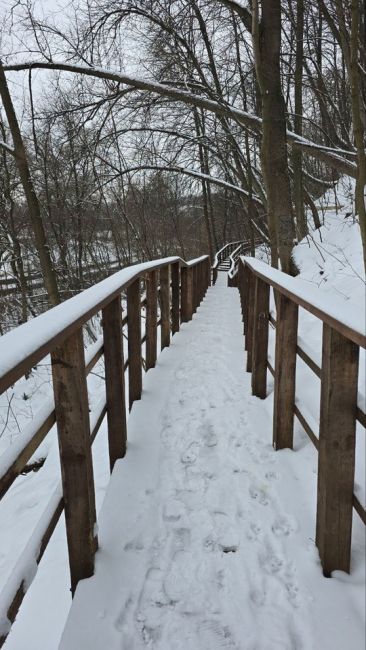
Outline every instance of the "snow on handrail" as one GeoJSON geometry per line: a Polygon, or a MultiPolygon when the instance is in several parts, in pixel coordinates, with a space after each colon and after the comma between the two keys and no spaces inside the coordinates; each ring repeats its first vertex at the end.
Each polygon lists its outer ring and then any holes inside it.
{"type": "Polygon", "coordinates": [[[235,266],[238,259],[239,258],[234,256],[239,252],[242,247],[244,243],[245,242],[241,242],[238,247],[234,249],[229,258],[231,262],[231,264],[230,268],[228,272],[228,276],[232,279],[235,274],[235,266]]]}
{"type": "Polygon", "coordinates": [[[346,337],[361,347],[366,348],[365,318],[361,311],[356,314],[345,309],[345,303],[336,297],[331,297],[318,290],[317,288],[302,284],[300,280],[284,273],[255,258],[243,256],[242,260],[254,273],[258,277],[289,298],[297,304],[316,316],[346,337]]]}
{"type": "Polygon", "coordinates": [[[145,272],[160,268],[169,264],[178,263],[183,267],[191,267],[209,256],[203,256],[187,262],[178,257],[174,256],[142,263],[127,267],[42,314],[0,337],[0,393],[24,374],[23,369],[26,362],[30,365],[37,363],[44,357],[55,342],[60,343],[85,323],[95,314],[132,283],[138,277],[145,272]]]}

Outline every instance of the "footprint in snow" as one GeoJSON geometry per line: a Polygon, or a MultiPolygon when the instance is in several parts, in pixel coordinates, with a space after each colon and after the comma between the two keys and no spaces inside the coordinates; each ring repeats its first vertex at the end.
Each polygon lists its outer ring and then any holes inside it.
{"type": "Polygon", "coordinates": [[[181,456],[181,462],[186,465],[190,465],[195,463],[197,459],[198,451],[198,447],[197,443],[192,442],[188,447],[183,453],[181,456]]]}
{"type": "Polygon", "coordinates": [[[298,527],[298,523],[294,518],[287,516],[280,516],[276,518],[271,527],[272,532],[278,537],[283,537],[288,536],[297,531],[298,527]]]}
{"type": "Polygon", "coordinates": [[[162,587],[163,572],[158,568],[152,567],[147,571],[135,614],[135,623],[145,643],[149,643],[158,641],[161,635],[161,609],[171,604],[162,587]]]}
{"type": "Polygon", "coordinates": [[[185,513],[185,505],[180,501],[174,499],[165,504],[163,511],[163,520],[169,522],[175,522],[179,520],[185,513]]]}
{"type": "Polygon", "coordinates": [[[261,535],[262,531],[260,525],[254,522],[252,522],[249,527],[249,529],[246,534],[248,540],[253,541],[255,541],[259,539],[261,535]]]}
{"type": "MultiPolygon", "coordinates": [[[[213,513],[213,530],[208,539],[212,540],[211,545],[211,550],[219,550],[225,553],[234,553],[239,549],[240,540],[238,532],[226,513],[218,511],[213,513]]],[[[207,541],[204,547],[208,548],[207,541]]]]}
{"type": "Polygon", "coordinates": [[[212,425],[210,425],[206,428],[204,428],[203,432],[203,436],[204,444],[208,447],[215,447],[218,443],[217,435],[215,433],[212,425]]]}
{"type": "Polygon", "coordinates": [[[197,627],[198,637],[200,641],[200,647],[212,650],[222,648],[233,648],[237,647],[232,637],[230,630],[227,626],[223,626],[219,621],[207,619],[199,623],[197,627]]]}
{"type": "Polygon", "coordinates": [[[265,478],[268,480],[272,481],[276,480],[280,480],[280,474],[274,471],[268,471],[267,473],[266,471],[265,478]]]}
{"type": "Polygon", "coordinates": [[[269,551],[265,554],[259,556],[260,563],[265,572],[271,575],[275,575],[280,573],[285,566],[285,561],[283,557],[277,554],[272,551],[269,551]]]}
{"type": "Polygon", "coordinates": [[[253,500],[257,500],[260,504],[265,506],[268,505],[269,501],[269,495],[268,497],[266,486],[258,486],[254,484],[251,484],[249,488],[249,492],[250,496],[253,500]]]}
{"type": "Polygon", "coordinates": [[[144,548],[144,544],[142,539],[140,538],[135,538],[125,544],[124,549],[126,551],[142,551],[144,548]]]}
{"type": "Polygon", "coordinates": [[[173,545],[176,550],[184,550],[190,545],[191,541],[191,530],[188,528],[181,527],[174,529],[173,534],[173,545]]]}
{"type": "Polygon", "coordinates": [[[261,607],[265,605],[267,596],[266,591],[265,589],[258,586],[252,586],[254,587],[250,590],[249,595],[251,602],[258,607],[261,607]]]}
{"type": "Polygon", "coordinates": [[[164,579],[164,591],[167,597],[172,603],[176,603],[187,597],[197,597],[202,590],[202,586],[196,578],[196,568],[197,561],[191,552],[184,550],[179,550],[174,554],[168,571],[164,579]]]}

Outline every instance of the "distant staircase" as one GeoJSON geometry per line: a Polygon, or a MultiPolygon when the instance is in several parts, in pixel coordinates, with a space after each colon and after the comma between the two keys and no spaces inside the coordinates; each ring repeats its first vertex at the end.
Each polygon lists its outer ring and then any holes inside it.
{"type": "MultiPolygon", "coordinates": [[[[238,241],[225,244],[216,254],[212,268],[213,278],[213,283],[215,284],[219,271],[228,273],[228,286],[237,286],[237,281],[236,277],[239,259],[241,255],[246,255],[250,253],[251,249],[251,243],[248,239],[244,241],[238,241]]],[[[263,242],[261,238],[255,238],[254,245],[256,246],[263,242]]]]}
{"type": "Polygon", "coordinates": [[[230,257],[228,257],[222,261],[218,266],[218,271],[229,271],[231,264],[231,262],[230,257]]]}

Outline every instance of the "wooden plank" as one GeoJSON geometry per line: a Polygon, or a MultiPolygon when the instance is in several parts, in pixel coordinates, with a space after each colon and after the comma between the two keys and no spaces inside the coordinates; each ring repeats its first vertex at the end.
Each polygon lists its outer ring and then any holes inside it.
{"type": "Polygon", "coordinates": [[[201,273],[202,266],[201,268],[201,263],[199,263],[196,268],[197,278],[197,309],[199,305],[200,305],[202,297],[202,287],[201,280],[202,282],[201,273]]]}
{"type": "MultiPolygon", "coordinates": [[[[1,394],[48,354],[55,347],[59,345],[73,333],[78,331],[84,323],[85,323],[93,316],[132,284],[138,280],[139,276],[142,272],[141,268],[126,281],[120,283],[111,290],[107,290],[101,299],[96,301],[91,307],[86,309],[75,320],[71,322],[55,335],[51,335],[44,343],[35,349],[33,349],[28,353],[24,354],[23,358],[7,371],[0,375],[0,394],[1,394]]],[[[157,270],[166,265],[164,261],[159,261],[148,270],[157,270]]],[[[26,327],[29,333],[29,322],[19,327],[26,327]]],[[[47,321],[46,314],[42,314],[43,323],[47,321]]],[[[63,309],[65,309],[69,301],[63,302],[63,309]]],[[[177,257],[171,259],[179,262],[180,258],[177,257]]],[[[68,300],[74,301],[76,297],[68,300]]],[[[73,305],[78,304],[73,301],[73,305]]],[[[101,282],[105,283],[106,279],[101,282]]],[[[100,285],[99,282],[95,287],[100,285]]],[[[35,318],[34,323],[37,323],[35,318]]]]}
{"type": "Polygon", "coordinates": [[[243,329],[244,335],[245,333],[244,312],[244,267],[243,263],[239,260],[238,275],[238,288],[240,299],[241,311],[242,321],[244,325],[243,329]]]}
{"type": "Polygon", "coordinates": [[[141,400],[142,388],[142,364],[141,341],[141,322],[140,289],[140,281],[138,278],[134,283],[129,286],[127,290],[127,302],[128,320],[127,324],[128,330],[128,357],[129,379],[129,410],[131,410],[134,400],[141,400]]]}
{"type": "MultiPolygon", "coordinates": [[[[37,566],[39,564],[45,551],[56,526],[59,520],[61,514],[64,508],[64,499],[62,497],[57,504],[51,515],[49,516],[48,520],[42,520],[39,522],[41,526],[44,526],[44,530],[36,559],[37,566]]],[[[7,612],[7,617],[11,624],[15,619],[26,592],[26,583],[22,580],[15,592],[12,600],[7,612]]],[[[102,409],[91,434],[91,443],[93,442],[104,418],[106,414],[106,405],[102,409]]],[[[9,633],[0,636],[0,648],[2,647],[9,633]]]]}
{"type": "Polygon", "coordinates": [[[169,266],[160,269],[160,302],[161,324],[161,350],[170,345],[170,271],[169,266]]]}
{"type": "Polygon", "coordinates": [[[74,595],[78,581],[94,574],[94,556],[97,545],[97,539],[95,531],[96,516],[93,472],[91,448],[88,401],[82,331],[80,330],[52,352],[51,357],[54,395],[59,444],[65,513],[71,580],[71,590],[74,595]]]}
{"type": "Polygon", "coordinates": [[[211,285],[211,262],[209,256],[207,259],[207,276],[206,287],[206,291],[211,285]]]}
{"type": "Polygon", "coordinates": [[[294,409],[294,413],[295,415],[298,419],[308,436],[312,443],[318,451],[319,445],[319,441],[315,433],[311,428],[309,424],[302,413],[301,412],[297,405],[295,405],[294,409]]]}
{"type": "Polygon", "coordinates": [[[121,298],[117,297],[104,308],[102,313],[103,321],[105,372],[109,450],[110,468],[112,470],[117,459],[124,457],[126,453],[127,433],[125,398],[124,365],[121,298]]]}
{"type": "MultiPolygon", "coordinates": [[[[339,333],[361,347],[366,348],[366,335],[362,332],[356,330],[332,316],[322,309],[312,304],[277,281],[268,278],[265,273],[256,269],[252,269],[252,272],[257,276],[272,286],[279,294],[283,295],[315,316],[334,329],[339,333]]],[[[247,258],[245,264],[251,268],[251,261],[247,258]]],[[[288,277],[286,274],[282,274],[284,278],[288,282],[288,277]]],[[[270,267],[269,267],[272,271],[274,270],[270,267]]]]}
{"type": "Polygon", "coordinates": [[[201,270],[200,268],[201,279],[200,283],[201,287],[201,296],[200,294],[201,299],[200,302],[202,302],[207,288],[206,283],[206,274],[207,276],[206,269],[206,260],[205,260],[201,262],[201,270]]]}
{"type": "Polygon", "coordinates": [[[256,277],[255,282],[254,311],[253,320],[253,337],[252,360],[252,394],[262,399],[266,399],[267,381],[267,364],[268,342],[268,333],[269,321],[268,323],[270,289],[269,285],[256,277]]]}
{"type": "MultiPolygon", "coordinates": [[[[249,316],[248,308],[249,300],[250,280],[251,272],[249,268],[244,264],[243,268],[242,293],[243,291],[243,311],[244,333],[246,337],[248,325],[248,314],[249,316]]],[[[247,350],[247,341],[245,337],[245,350],[247,350]]]]}
{"type": "Polygon", "coordinates": [[[202,301],[203,297],[203,272],[202,274],[203,268],[203,264],[202,262],[198,265],[197,269],[198,281],[198,305],[200,305],[202,301]]]}
{"type": "Polygon", "coordinates": [[[273,428],[273,445],[275,449],[293,448],[293,429],[295,400],[296,370],[297,331],[298,323],[298,306],[282,294],[277,294],[276,298],[277,310],[276,340],[275,351],[275,372],[274,395],[273,428]]]}
{"type": "Polygon", "coordinates": [[[101,357],[103,356],[104,352],[103,342],[98,350],[95,353],[86,366],[85,372],[86,372],[87,376],[93,368],[101,357]]]}
{"type": "Polygon", "coordinates": [[[320,420],[318,467],[318,491],[316,540],[325,576],[329,576],[335,570],[350,571],[352,515],[355,457],[355,437],[359,350],[358,346],[327,325],[323,324],[323,331],[320,420]]]}
{"type": "Polygon", "coordinates": [[[192,304],[192,267],[182,267],[181,270],[181,322],[187,322],[191,320],[193,311],[192,304]]]}
{"type": "Polygon", "coordinates": [[[365,510],[358,499],[354,494],[353,497],[353,506],[360,518],[362,522],[366,525],[366,512],[365,510]]]}
{"type": "Polygon", "coordinates": [[[297,354],[314,373],[319,379],[321,376],[321,369],[316,363],[298,344],[297,346],[297,354]]]}
{"type": "Polygon", "coordinates": [[[247,358],[246,371],[251,373],[252,369],[252,359],[253,337],[254,313],[255,285],[255,277],[251,272],[248,279],[248,287],[247,310],[247,325],[246,330],[245,345],[247,352],[247,358]]]}
{"type": "Polygon", "coordinates": [[[14,462],[3,475],[0,479],[0,500],[4,495],[24,468],[28,461],[42,442],[56,421],[55,411],[52,411],[48,417],[43,422],[29,442],[24,447],[14,462]]]}
{"type": "Polygon", "coordinates": [[[362,426],[366,428],[366,415],[364,411],[362,411],[357,405],[356,413],[356,417],[358,421],[362,424],[362,426]]]}
{"type": "MultiPolygon", "coordinates": [[[[47,435],[56,421],[56,415],[54,410],[52,410],[39,427],[34,433],[34,434],[20,452],[15,460],[3,474],[0,478],[0,499],[1,499],[22,471],[31,457],[40,445],[47,435]]],[[[86,374],[89,374],[92,369],[104,352],[103,347],[103,342],[101,342],[100,347],[90,360],[85,369],[86,374]]]]}
{"type": "Polygon", "coordinates": [[[196,313],[197,307],[197,266],[193,266],[191,270],[192,282],[192,316],[194,312],[195,313],[196,313]]]}
{"type": "Polygon", "coordinates": [[[179,332],[180,326],[180,267],[179,263],[175,263],[171,265],[171,272],[172,294],[172,335],[179,332]]]}
{"type": "Polygon", "coordinates": [[[146,371],[154,367],[155,367],[157,356],[157,271],[151,271],[146,277],[146,371]]]}

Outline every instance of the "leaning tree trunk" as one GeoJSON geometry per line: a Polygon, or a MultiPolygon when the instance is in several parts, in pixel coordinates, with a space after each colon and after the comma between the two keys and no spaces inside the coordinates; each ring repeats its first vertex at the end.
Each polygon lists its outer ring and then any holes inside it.
{"type": "Polygon", "coordinates": [[[252,32],[256,72],[260,88],[262,101],[262,130],[261,157],[262,171],[267,195],[268,217],[268,224],[271,243],[272,265],[278,267],[278,256],[283,271],[290,274],[295,274],[297,270],[292,258],[292,251],[295,239],[295,232],[287,154],[285,103],[282,92],[280,70],[281,24],[281,4],[280,0],[263,1],[262,6],[262,17],[259,21],[258,0],[253,0],[253,23],[252,32]]]}
{"type": "Polygon", "coordinates": [[[360,91],[361,83],[358,61],[359,48],[360,14],[359,0],[352,0],[351,5],[351,28],[350,51],[350,68],[349,72],[351,88],[351,99],[353,123],[354,136],[357,153],[357,174],[355,192],[355,207],[359,220],[363,249],[364,265],[366,270],[366,214],[365,197],[366,175],[365,134],[365,126],[362,117],[362,95],[360,91]]]}
{"type": "Polygon", "coordinates": [[[0,61],[0,93],[13,141],[14,149],[14,156],[23,189],[27,202],[28,210],[44,281],[47,292],[50,305],[57,305],[60,301],[56,276],[52,263],[44,227],[41,215],[40,207],[31,176],[26,153],[18,122],[2,65],[0,61]]]}
{"type": "MultiPolygon", "coordinates": [[[[297,0],[296,23],[295,34],[296,32],[296,55],[295,68],[294,91],[295,117],[294,115],[294,130],[298,135],[302,136],[302,113],[303,109],[302,102],[303,70],[303,57],[304,17],[304,0],[297,0]]],[[[308,234],[308,229],[306,215],[304,208],[304,195],[302,166],[303,162],[301,149],[294,149],[293,154],[294,188],[294,198],[298,238],[301,240],[308,234]]]]}

